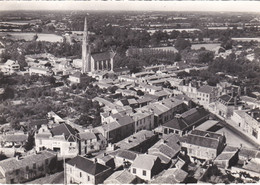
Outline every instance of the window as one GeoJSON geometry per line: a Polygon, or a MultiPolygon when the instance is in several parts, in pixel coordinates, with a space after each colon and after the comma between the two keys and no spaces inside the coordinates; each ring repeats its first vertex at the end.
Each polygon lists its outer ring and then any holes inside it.
{"type": "Polygon", "coordinates": [[[79,176],[82,177],[82,173],[80,171],[79,176]]]}
{"type": "Polygon", "coordinates": [[[88,176],[88,181],[90,181],[90,176],[88,176]]]}
{"type": "Polygon", "coordinates": [[[146,172],[147,171],[143,170],[143,176],[146,176],[146,172]]]}
{"type": "Polygon", "coordinates": [[[33,169],[36,169],[36,163],[33,164],[33,169]]]}
{"type": "Polygon", "coordinates": [[[133,174],[136,174],[136,170],[137,169],[133,168],[133,174]]]}

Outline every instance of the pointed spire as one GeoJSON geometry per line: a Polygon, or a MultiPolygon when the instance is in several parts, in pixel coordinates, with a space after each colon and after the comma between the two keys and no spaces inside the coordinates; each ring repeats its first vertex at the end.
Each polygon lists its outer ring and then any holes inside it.
{"type": "Polygon", "coordinates": [[[87,29],[87,17],[85,17],[84,28],[84,32],[85,32],[89,31],[87,29]]]}

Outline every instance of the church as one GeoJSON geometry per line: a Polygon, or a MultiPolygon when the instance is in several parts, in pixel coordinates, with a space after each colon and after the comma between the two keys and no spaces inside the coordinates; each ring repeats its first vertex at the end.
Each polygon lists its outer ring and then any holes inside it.
{"type": "Polygon", "coordinates": [[[84,31],[82,45],[82,64],[81,73],[83,74],[87,73],[91,73],[99,71],[109,71],[113,72],[114,64],[114,59],[115,53],[111,51],[108,51],[99,53],[91,54],[88,31],[87,24],[87,20],[85,16],[84,31]]]}

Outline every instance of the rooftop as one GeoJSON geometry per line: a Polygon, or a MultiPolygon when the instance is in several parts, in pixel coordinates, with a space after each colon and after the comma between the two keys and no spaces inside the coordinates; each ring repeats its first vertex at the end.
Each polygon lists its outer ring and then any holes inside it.
{"type": "Polygon", "coordinates": [[[193,130],[190,134],[186,135],[181,138],[180,137],[181,143],[185,143],[195,145],[204,147],[209,148],[217,149],[221,140],[224,136],[210,132],[202,131],[193,130]],[[203,134],[206,133],[205,135],[203,134]]]}
{"type": "Polygon", "coordinates": [[[201,86],[198,90],[198,92],[201,92],[209,94],[212,93],[215,87],[207,85],[203,85],[205,86],[201,86]]]}
{"type": "Polygon", "coordinates": [[[137,146],[143,142],[147,140],[148,140],[156,135],[153,131],[143,130],[140,131],[132,135],[117,143],[116,142],[116,146],[117,146],[121,149],[130,149],[135,147],[136,146],[137,146]]]}
{"type": "Polygon", "coordinates": [[[155,162],[158,158],[159,157],[147,154],[141,154],[143,155],[139,155],[134,161],[132,165],[132,167],[134,167],[142,169],[151,170],[155,164],[155,162]]]}
{"type": "Polygon", "coordinates": [[[57,136],[64,135],[65,139],[71,142],[76,141],[76,135],[77,133],[70,125],[63,123],[51,129],[51,134],[52,132],[53,136],[57,136]]]}
{"type": "Polygon", "coordinates": [[[133,161],[138,156],[137,153],[129,150],[125,150],[119,149],[110,153],[109,154],[109,155],[118,157],[129,160],[133,161]]]}
{"type": "Polygon", "coordinates": [[[96,139],[96,135],[94,133],[90,132],[81,132],[83,133],[79,133],[79,136],[81,140],[85,140],[96,139]]]}
{"type": "Polygon", "coordinates": [[[104,184],[131,184],[137,177],[129,172],[128,170],[120,170],[115,172],[104,181],[104,184]]]}
{"type": "Polygon", "coordinates": [[[104,171],[108,170],[110,168],[106,166],[98,163],[96,163],[84,157],[80,156],[79,156],[74,157],[74,158],[67,162],[66,163],[87,173],[95,176],[104,171]]]}
{"type": "Polygon", "coordinates": [[[56,156],[56,155],[48,151],[41,151],[40,153],[27,156],[24,157],[17,160],[15,157],[7,159],[0,161],[0,167],[6,172],[13,171],[17,169],[23,168],[27,166],[32,165],[40,161],[45,161],[43,160],[48,159],[56,156]]]}

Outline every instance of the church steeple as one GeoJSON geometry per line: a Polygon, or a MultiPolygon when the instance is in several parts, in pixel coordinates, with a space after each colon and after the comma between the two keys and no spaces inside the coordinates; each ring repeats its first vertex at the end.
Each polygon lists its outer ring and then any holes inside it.
{"type": "Polygon", "coordinates": [[[90,71],[90,47],[88,41],[89,43],[88,36],[87,19],[87,17],[85,17],[84,28],[82,44],[82,73],[85,73],[90,71]]]}

